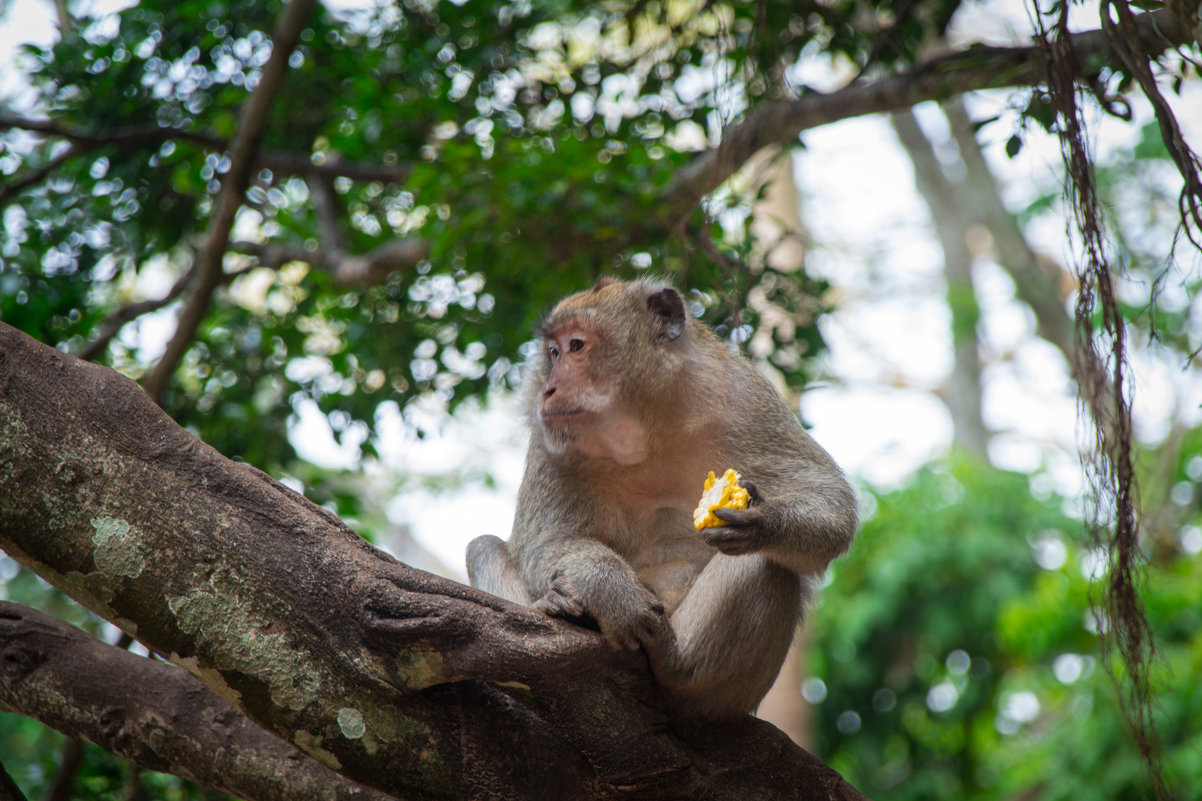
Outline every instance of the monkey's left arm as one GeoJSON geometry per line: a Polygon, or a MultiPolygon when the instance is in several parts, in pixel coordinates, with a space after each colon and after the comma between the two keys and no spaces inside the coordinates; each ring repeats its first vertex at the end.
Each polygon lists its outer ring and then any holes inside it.
{"type": "Polygon", "coordinates": [[[707,543],[728,555],[759,553],[799,574],[821,575],[832,560],[846,552],[850,546],[857,526],[857,502],[851,486],[828,454],[798,427],[780,442],[746,455],[745,463],[734,466],[748,478],[744,483],[752,490],[752,499],[747,509],[718,509],[713,513],[726,524],[703,529],[700,534],[707,543]]]}

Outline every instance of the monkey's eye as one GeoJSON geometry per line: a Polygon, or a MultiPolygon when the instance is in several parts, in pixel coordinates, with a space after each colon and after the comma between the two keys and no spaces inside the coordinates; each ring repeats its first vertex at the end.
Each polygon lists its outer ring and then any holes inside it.
{"type": "Polygon", "coordinates": [[[573,337],[569,343],[569,352],[578,352],[584,349],[585,343],[583,339],[579,337],[573,337]]]}
{"type": "Polygon", "coordinates": [[[557,346],[552,344],[548,346],[548,353],[551,359],[553,360],[557,359],[560,354],[560,352],[557,346]]]}

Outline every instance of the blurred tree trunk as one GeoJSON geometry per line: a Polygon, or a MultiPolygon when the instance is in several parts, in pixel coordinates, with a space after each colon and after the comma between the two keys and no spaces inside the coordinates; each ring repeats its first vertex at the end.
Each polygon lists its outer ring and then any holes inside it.
{"type": "Polygon", "coordinates": [[[794,639],[777,679],[757,710],[757,716],[775,725],[788,735],[795,743],[813,754],[817,746],[815,733],[814,710],[801,694],[800,689],[805,678],[804,667],[808,639],[803,628],[794,639]]]}
{"type": "Polygon", "coordinates": [[[892,125],[913,166],[916,186],[927,204],[943,252],[947,302],[950,311],[954,364],[945,400],[953,418],[956,445],[983,460],[987,460],[988,433],[982,415],[980,345],[977,327],[980,314],[972,282],[973,253],[969,246],[970,228],[974,221],[965,208],[963,183],[950,177],[941,165],[934,146],[922,130],[912,111],[907,109],[891,114],[892,125]]]}
{"type": "Polygon", "coordinates": [[[73,791],[76,775],[83,759],[84,753],[82,741],[76,737],[68,737],[61,748],[59,766],[52,782],[44,797],[44,801],[69,801],[73,796],[73,791]]]}
{"type": "MultiPolygon", "coordinates": [[[[764,265],[780,272],[791,272],[803,269],[806,238],[790,152],[770,146],[759,152],[748,163],[747,172],[750,177],[750,194],[758,199],[753,206],[749,228],[753,241],[752,262],[754,266],[764,265]]],[[[776,681],[758,708],[757,716],[777,726],[801,747],[813,753],[816,745],[812,710],[801,694],[806,637],[803,631],[796,636],[776,681]]],[[[756,335],[768,340],[762,343],[753,340],[751,344],[752,356],[760,357],[771,350],[772,315],[784,313],[774,308],[758,309],[766,318],[756,335]]],[[[788,395],[784,382],[776,379],[777,388],[788,395]]],[[[790,406],[796,409],[798,397],[788,397],[790,406]]],[[[755,303],[758,296],[753,292],[750,302],[755,303]]]]}
{"type": "Polygon", "coordinates": [[[988,229],[997,261],[1013,278],[1017,297],[1031,308],[1036,320],[1037,333],[1060,350],[1071,365],[1075,355],[1074,325],[1067,311],[1066,302],[1076,285],[1070,272],[1047,256],[1036,252],[1027,241],[1015,217],[1005,207],[997,180],[985,159],[975,135],[974,125],[961,99],[956,98],[941,104],[965,169],[964,196],[974,218],[988,229]]]}
{"type": "MultiPolygon", "coordinates": [[[[997,179],[988,165],[976,136],[975,126],[960,97],[941,103],[965,171],[962,201],[975,221],[987,228],[995,260],[1013,279],[1016,297],[1030,308],[1035,318],[1036,334],[1057,348],[1065,358],[1071,377],[1079,383],[1083,372],[1099,375],[1109,374],[1107,369],[1080,361],[1094,359],[1092,349],[1078,347],[1075,323],[1067,304],[1077,287],[1077,281],[1071,271],[1050,256],[1036,251],[1027,240],[1015,216],[1006,208],[997,179]]],[[[1102,419],[1114,421],[1114,412],[1112,391],[1102,392],[1102,419]]]]}

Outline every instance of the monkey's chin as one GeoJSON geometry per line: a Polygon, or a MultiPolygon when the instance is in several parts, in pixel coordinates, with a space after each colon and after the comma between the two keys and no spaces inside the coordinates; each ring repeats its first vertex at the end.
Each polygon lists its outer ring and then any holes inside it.
{"type": "Polygon", "coordinates": [[[548,429],[545,425],[542,429],[544,445],[548,453],[555,455],[562,454],[571,446],[573,439],[568,433],[548,429]]]}
{"type": "Polygon", "coordinates": [[[545,414],[540,417],[540,427],[542,431],[544,442],[549,452],[556,454],[562,453],[570,447],[578,437],[584,414],[582,410],[545,414]]]}

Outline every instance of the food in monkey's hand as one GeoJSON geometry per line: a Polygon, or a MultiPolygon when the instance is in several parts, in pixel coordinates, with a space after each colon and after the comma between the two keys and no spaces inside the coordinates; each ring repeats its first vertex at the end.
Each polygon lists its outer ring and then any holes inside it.
{"type": "Polygon", "coordinates": [[[722,476],[716,478],[714,472],[710,470],[704,485],[703,494],[693,515],[695,529],[699,530],[709,527],[726,525],[723,521],[712,513],[716,509],[746,509],[750,500],[750,492],[740,485],[741,474],[732,469],[727,469],[722,476]]]}

